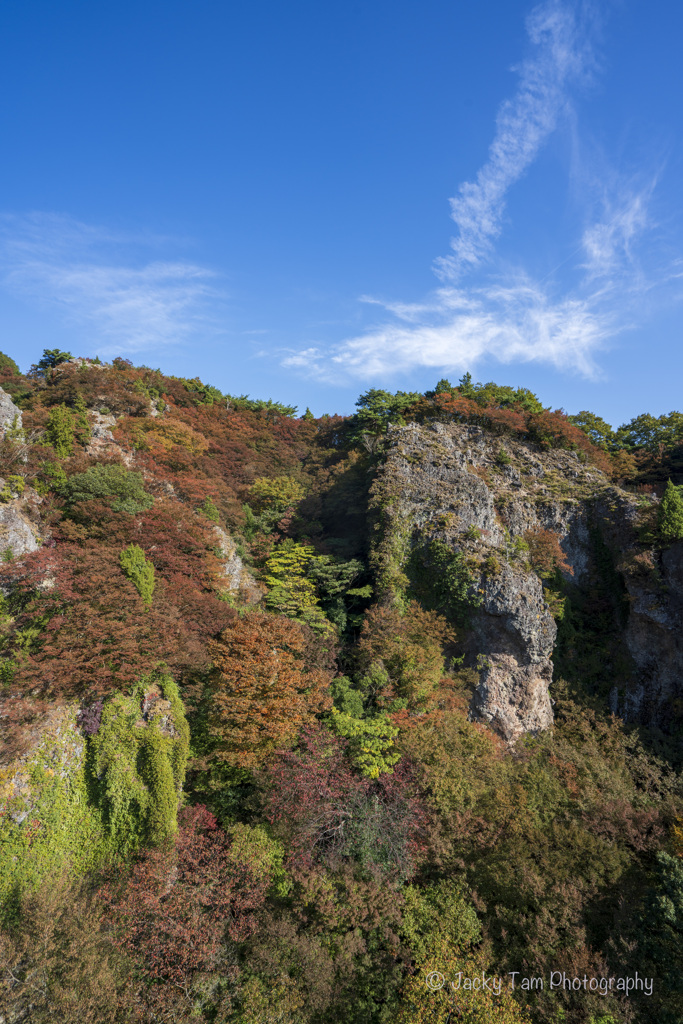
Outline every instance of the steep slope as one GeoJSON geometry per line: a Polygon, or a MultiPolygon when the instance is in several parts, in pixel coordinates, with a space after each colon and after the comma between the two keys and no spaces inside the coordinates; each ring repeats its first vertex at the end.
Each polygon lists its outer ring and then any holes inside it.
{"type": "MultiPolygon", "coordinates": [[[[680,696],[683,667],[680,637],[683,554],[678,544],[655,556],[639,539],[639,521],[651,514],[654,498],[628,493],[612,485],[601,471],[582,462],[578,453],[564,450],[547,451],[507,436],[503,438],[478,426],[438,423],[390,428],[386,456],[375,487],[375,507],[380,513],[380,534],[375,546],[375,559],[385,594],[411,587],[411,554],[437,540],[459,553],[471,574],[469,620],[461,630],[467,662],[479,669],[479,682],[472,700],[471,715],[489,722],[507,741],[549,726],[553,720],[550,688],[557,628],[549,602],[558,601],[558,589],[589,588],[596,569],[596,543],[606,548],[618,566],[617,579],[627,595],[631,610],[623,629],[623,642],[632,657],[632,671],[615,683],[611,697],[613,708],[642,723],[662,725],[671,717],[672,702],[680,696]],[[560,544],[553,553],[554,537],[560,544]]],[[[554,612],[561,617],[562,598],[554,612]]]]}

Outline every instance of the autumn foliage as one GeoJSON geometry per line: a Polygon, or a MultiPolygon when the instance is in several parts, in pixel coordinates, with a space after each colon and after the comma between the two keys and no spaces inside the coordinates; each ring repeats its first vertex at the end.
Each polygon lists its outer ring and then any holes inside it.
{"type": "Polygon", "coordinates": [[[558,570],[573,575],[574,571],[561,548],[558,535],[553,531],[541,528],[526,532],[525,539],[529,547],[529,555],[532,566],[538,575],[543,579],[550,579],[558,570]]]}
{"type": "Polygon", "coordinates": [[[217,966],[225,939],[245,940],[256,928],[256,913],[265,900],[266,882],[243,863],[231,856],[231,839],[217,824],[215,817],[203,806],[186,809],[181,815],[179,832],[173,850],[146,850],[122,886],[111,882],[102,889],[101,897],[116,928],[116,945],[137,959],[145,975],[152,981],[187,988],[196,972],[207,971],[217,966]]]}
{"type": "Polygon", "coordinates": [[[292,620],[259,612],[249,612],[233,621],[209,647],[214,666],[211,677],[209,718],[215,756],[236,767],[257,768],[274,750],[292,743],[301,727],[313,720],[315,716],[331,707],[331,700],[327,692],[330,676],[322,670],[308,667],[305,660],[307,642],[306,627],[292,620]]]}

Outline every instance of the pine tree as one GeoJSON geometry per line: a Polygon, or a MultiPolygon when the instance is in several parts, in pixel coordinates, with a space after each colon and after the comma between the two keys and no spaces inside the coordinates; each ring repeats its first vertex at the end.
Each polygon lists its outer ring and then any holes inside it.
{"type": "Polygon", "coordinates": [[[658,509],[658,527],[661,540],[668,544],[683,539],[683,497],[678,489],[669,478],[666,489],[658,509]]]}

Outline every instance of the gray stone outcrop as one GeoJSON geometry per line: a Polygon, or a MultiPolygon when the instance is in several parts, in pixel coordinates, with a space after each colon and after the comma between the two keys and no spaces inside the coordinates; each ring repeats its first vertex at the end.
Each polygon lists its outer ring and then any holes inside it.
{"type": "Polygon", "coordinates": [[[214,532],[221,555],[223,570],[223,576],[231,593],[236,594],[245,604],[255,604],[259,602],[265,592],[264,588],[247,569],[238,553],[234,540],[219,526],[214,526],[214,532]]]}
{"type": "Polygon", "coordinates": [[[13,402],[9,394],[0,387],[0,432],[3,437],[9,428],[21,429],[22,425],[22,415],[20,410],[13,402]]]}
{"type": "Polygon", "coordinates": [[[544,597],[543,583],[530,566],[523,541],[530,531],[548,530],[556,534],[571,571],[564,570],[567,581],[588,588],[603,569],[596,562],[596,542],[603,546],[614,565],[615,602],[621,605],[624,664],[609,698],[610,709],[628,720],[666,728],[672,712],[683,700],[683,542],[658,551],[644,544],[639,525],[657,499],[619,490],[596,468],[581,461],[577,453],[564,450],[542,451],[533,445],[470,425],[433,423],[392,428],[380,480],[389,480],[394,498],[387,528],[402,540],[395,547],[407,558],[413,546],[437,538],[463,554],[475,575],[480,605],[472,614],[466,656],[480,676],[471,704],[471,717],[486,721],[509,741],[552,724],[552,657],[557,628],[544,597]]]}

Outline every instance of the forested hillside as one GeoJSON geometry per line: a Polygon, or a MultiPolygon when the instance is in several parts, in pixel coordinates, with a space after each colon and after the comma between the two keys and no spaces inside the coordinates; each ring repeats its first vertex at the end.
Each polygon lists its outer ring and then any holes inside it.
{"type": "Polygon", "coordinates": [[[314,417],[278,402],[222,393],[217,387],[115,359],[110,365],[49,349],[27,375],[0,354],[0,710],[3,747],[0,763],[0,1022],[223,1022],[227,1024],[523,1024],[681,1024],[683,1004],[683,414],[641,415],[615,430],[594,413],[553,411],[527,389],[442,380],[427,394],[368,390],[354,415],[314,417]]]}

